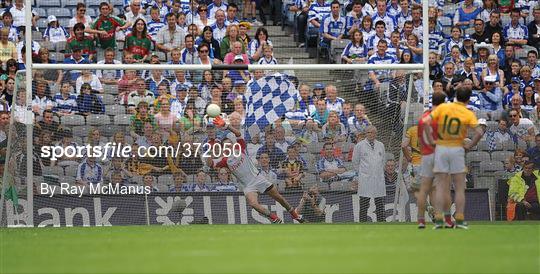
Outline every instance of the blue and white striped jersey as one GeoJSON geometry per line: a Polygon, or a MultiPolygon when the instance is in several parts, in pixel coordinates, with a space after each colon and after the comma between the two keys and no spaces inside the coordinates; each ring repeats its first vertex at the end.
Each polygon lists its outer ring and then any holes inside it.
{"type": "Polygon", "coordinates": [[[269,65],[274,64],[274,65],[278,64],[278,62],[273,56],[269,59],[265,58],[267,57],[264,57],[264,56],[259,59],[258,64],[267,64],[269,65]]]}
{"type": "MultiPolygon", "coordinates": [[[[393,64],[397,62],[394,56],[390,55],[386,53],[382,56],[381,56],[377,53],[376,53],[371,56],[370,56],[368,60],[368,64],[393,64]]],[[[378,77],[383,77],[387,78],[389,76],[390,72],[389,70],[377,70],[375,71],[371,70],[368,72],[374,72],[377,76],[378,77]]]]}
{"type": "Polygon", "coordinates": [[[503,35],[505,40],[507,41],[510,39],[528,39],[528,31],[527,27],[519,23],[517,24],[519,25],[514,26],[513,27],[511,23],[503,28],[503,35]]]}
{"type": "Polygon", "coordinates": [[[380,15],[379,13],[375,13],[375,14],[372,19],[373,20],[373,24],[375,27],[376,22],[381,21],[382,21],[386,24],[385,30],[385,34],[386,36],[390,36],[391,32],[394,31],[397,26],[397,22],[395,18],[387,13],[380,15]]]}
{"type": "Polygon", "coordinates": [[[352,40],[345,48],[343,52],[342,51],[342,56],[345,56],[351,58],[366,58],[368,54],[368,49],[366,45],[367,44],[357,45],[353,44],[352,40]]]}
{"type": "Polygon", "coordinates": [[[213,38],[217,40],[220,44],[226,34],[227,25],[224,22],[223,26],[220,27],[217,23],[217,22],[213,24],[212,23],[211,28],[213,32],[213,38]]]}
{"type": "Polygon", "coordinates": [[[213,2],[209,5],[208,6],[208,13],[207,13],[209,18],[215,18],[215,13],[219,10],[223,10],[225,13],[226,15],[226,11],[228,7],[228,5],[223,2],[225,1],[222,1],[221,5],[217,6],[215,2],[213,2]]]}
{"type": "MultiPolygon", "coordinates": [[[[317,2],[316,2],[312,4],[311,5],[308,12],[308,22],[314,19],[318,20],[320,24],[321,23],[323,18],[329,14],[330,14],[331,9],[331,5],[327,3],[322,4],[322,5],[317,2]]],[[[313,26],[310,22],[309,26],[313,27],[313,26]]]]}
{"type": "Polygon", "coordinates": [[[386,40],[389,46],[391,41],[390,40],[386,35],[382,37],[380,37],[376,34],[375,34],[368,38],[367,42],[367,46],[369,50],[378,48],[377,47],[377,43],[378,45],[379,40],[386,40]]]}
{"type": "MultiPolygon", "coordinates": [[[[334,37],[337,37],[345,34],[347,23],[346,18],[340,15],[337,19],[332,16],[332,14],[329,14],[323,18],[322,22],[320,26],[320,33],[325,33],[329,34],[334,37]]],[[[323,38],[321,34],[321,36],[321,41],[323,38]]]]}
{"type": "Polygon", "coordinates": [[[44,32],[43,34],[43,38],[48,38],[50,42],[54,43],[63,41],[67,41],[67,39],[69,36],[69,34],[64,27],[61,26],[57,28],[49,26],[44,32]]]}
{"type": "Polygon", "coordinates": [[[162,21],[155,21],[151,20],[147,22],[147,24],[148,34],[151,36],[154,41],[156,41],[157,35],[157,34],[166,24],[162,21]]]}
{"type": "Polygon", "coordinates": [[[77,111],[78,110],[76,100],[76,96],[73,94],[69,94],[67,98],[64,98],[61,93],[57,93],[54,97],[53,99],[54,103],[53,111],[63,113],[73,113],[77,111]]]}
{"type": "Polygon", "coordinates": [[[328,112],[329,111],[334,111],[341,115],[343,111],[343,105],[345,102],[346,101],[342,98],[338,97],[333,101],[331,101],[331,100],[327,98],[325,99],[328,112]]]}

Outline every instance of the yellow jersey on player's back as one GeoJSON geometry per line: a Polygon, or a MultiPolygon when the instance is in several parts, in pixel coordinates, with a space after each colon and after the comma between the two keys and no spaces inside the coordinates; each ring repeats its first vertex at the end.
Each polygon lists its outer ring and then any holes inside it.
{"type": "Polygon", "coordinates": [[[473,128],[478,125],[478,121],[476,115],[470,110],[466,108],[466,105],[460,102],[455,102],[451,103],[445,103],[438,106],[431,114],[432,119],[436,122],[438,126],[437,128],[438,138],[436,141],[437,145],[456,147],[463,146],[463,141],[467,136],[468,127],[473,128]]]}
{"type": "Polygon", "coordinates": [[[406,132],[406,137],[408,138],[410,142],[412,163],[415,166],[419,166],[421,163],[421,158],[422,156],[420,152],[420,148],[418,134],[418,126],[414,126],[410,127],[406,132]]]}

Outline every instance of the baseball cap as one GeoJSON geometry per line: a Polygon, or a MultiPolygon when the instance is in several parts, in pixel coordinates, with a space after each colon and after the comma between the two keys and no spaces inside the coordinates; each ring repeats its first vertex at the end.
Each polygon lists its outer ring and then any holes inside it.
{"type": "Polygon", "coordinates": [[[467,33],[464,37],[463,41],[464,39],[464,41],[469,40],[474,41],[474,39],[468,34],[467,33]]]}
{"type": "Polygon", "coordinates": [[[518,83],[522,81],[518,78],[520,77],[512,77],[511,82],[515,82],[518,83]]]}
{"type": "Polygon", "coordinates": [[[323,89],[325,88],[324,84],[320,83],[316,83],[315,85],[314,83],[313,89],[323,89]]]}
{"type": "Polygon", "coordinates": [[[534,77],[533,81],[540,81],[540,76],[535,78],[534,77]]]}
{"type": "Polygon", "coordinates": [[[233,61],[244,61],[243,56],[241,55],[237,55],[235,56],[233,61]]]}
{"type": "Polygon", "coordinates": [[[56,16],[52,15],[49,15],[47,18],[47,22],[50,23],[56,21],[57,21],[57,20],[56,16]]]}

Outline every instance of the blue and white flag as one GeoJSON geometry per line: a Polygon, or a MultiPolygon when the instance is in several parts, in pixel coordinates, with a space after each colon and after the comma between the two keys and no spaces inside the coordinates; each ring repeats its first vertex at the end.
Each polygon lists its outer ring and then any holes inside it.
{"type": "Polygon", "coordinates": [[[245,95],[247,102],[245,124],[247,132],[250,136],[260,133],[267,126],[282,118],[289,111],[293,110],[296,104],[297,96],[297,90],[293,83],[289,80],[287,75],[277,73],[273,75],[263,77],[255,81],[249,83],[245,95]]]}

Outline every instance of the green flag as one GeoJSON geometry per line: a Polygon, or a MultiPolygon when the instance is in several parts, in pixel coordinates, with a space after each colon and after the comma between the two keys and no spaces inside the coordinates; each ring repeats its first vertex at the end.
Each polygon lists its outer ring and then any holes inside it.
{"type": "Polygon", "coordinates": [[[5,194],[6,199],[10,200],[13,202],[14,206],[18,206],[18,196],[17,191],[15,187],[16,186],[11,185],[6,189],[5,194]]]}

